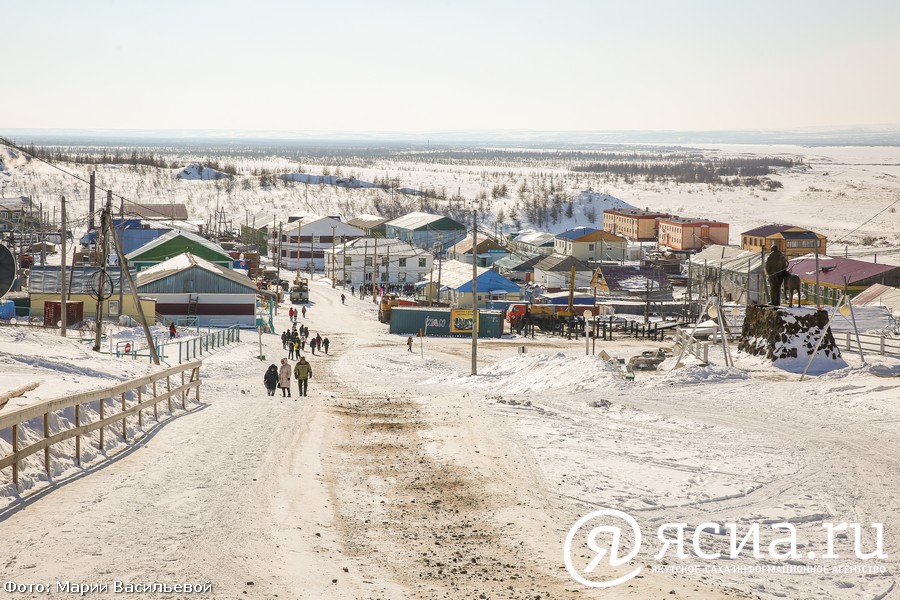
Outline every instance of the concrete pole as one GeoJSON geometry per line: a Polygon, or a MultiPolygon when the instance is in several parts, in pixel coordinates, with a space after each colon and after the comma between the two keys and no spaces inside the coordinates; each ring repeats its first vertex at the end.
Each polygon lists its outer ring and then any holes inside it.
{"type": "Polygon", "coordinates": [[[472,340],[471,375],[477,375],[477,352],[478,330],[478,314],[479,316],[477,301],[477,248],[478,244],[477,237],[477,208],[473,208],[473,260],[472,297],[473,301],[472,320],[472,340]]]}

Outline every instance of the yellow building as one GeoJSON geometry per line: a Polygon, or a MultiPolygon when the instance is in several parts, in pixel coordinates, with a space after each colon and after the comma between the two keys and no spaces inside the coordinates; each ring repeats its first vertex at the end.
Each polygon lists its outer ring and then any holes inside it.
{"type": "Polygon", "coordinates": [[[788,225],[770,224],[741,233],[741,249],[760,253],[764,249],[768,252],[774,243],[782,253],[789,257],[794,257],[809,254],[815,254],[818,248],[818,254],[825,255],[827,238],[823,235],[811,231],[801,227],[788,225]]]}
{"type": "Polygon", "coordinates": [[[630,240],[638,242],[651,241],[656,241],[659,221],[671,217],[670,213],[636,209],[609,209],[604,211],[603,222],[603,227],[606,231],[621,235],[630,240]]]}
{"type": "MultiPolygon", "coordinates": [[[[97,300],[94,294],[94,288],[99,286],[99,266],[77,266],[66,269],[66,277],[68,301],[82,301],[84,305],[84,318],[96,319],[97,300]]],[[[60,301],[60,266],[42,266],[32,268],[29,275],[28,286],[32,316],[43,316],[45,301],[60,301]]],[[[116,319],[121,315],[126,315],[138,321],[139,315],[126,278],[120,304],[119,285],[119,271],[117,267],[108,267],[107,272],[110,281],[104,287],[106,291],[104,295],[111,294],[103,303],[103,319],[116,319]]],[[[143,297],[139,299],[145,315],[150,323],[155,321],[156,299],[143,297]]]]}

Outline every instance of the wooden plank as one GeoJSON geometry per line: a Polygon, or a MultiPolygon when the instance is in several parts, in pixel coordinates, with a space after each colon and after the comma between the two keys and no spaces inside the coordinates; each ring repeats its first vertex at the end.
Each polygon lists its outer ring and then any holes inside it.
{"type": "MultiPolygon", "coordinates": [[[[76,464],[81,465],[81,438],[80,434],[75,436],[76,452],[76,464]]],[[[75,408],[75,429],[79,428],[81,424],[80,421],[80,405],[76,403],[75,408]]]]}
{"type": "MultiPolygon", "coordinates": [[[[50,472],[50,460],[49,445],[44,448],[44,459],[45,471],[49,476],[50,472]]],[[[45,413],[43,418],[44,432],[44,437],[49,439],[49,413],[45,413]]]]}
{"type": "MultiPolygon", "coordinates": [[[[13,460],[12,464],[13,480],[16,489],[18,489],[18,457],[17,459],[18,451],[18,425],[16,424],[11,427],[12,447],[12,456],[13,460]]],[[[0,461],[0,465],[2,465],[2,461],[0,461]]]]}

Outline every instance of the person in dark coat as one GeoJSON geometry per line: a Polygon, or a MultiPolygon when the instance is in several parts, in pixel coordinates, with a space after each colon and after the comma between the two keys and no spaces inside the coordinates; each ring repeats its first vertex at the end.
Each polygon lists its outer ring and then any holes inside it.
{"type": "Polygon", "coordinates": [[[308,381],[312,376],[312,372],[311,365],[307,362],[305,357],[301,357],[299,362],[295,365],[294,372],[294,377],[298,381],[300,396],[307,396],[308,385],[308,381]]]}
{"type": "Polygon", "coordinates": [[[170,339],[174,339],[176,336],[176,327],[174,323],[175,322],[171,322],[169,327],[170,339]]]}
{"type": "Polygon", "coordinates": [[[329,339],[326,336],[322,341],[322,345],[324,348],[325,354],[328,354],[329,345],[330,345],[329,339]]]}
{"type": "Polygon", "coordinates": [[[278,368],[275,364],[269,365],[269,367],[264,376],[264,383],[268,393],[268,396],[274,396],[279,377],[278,368]]]}

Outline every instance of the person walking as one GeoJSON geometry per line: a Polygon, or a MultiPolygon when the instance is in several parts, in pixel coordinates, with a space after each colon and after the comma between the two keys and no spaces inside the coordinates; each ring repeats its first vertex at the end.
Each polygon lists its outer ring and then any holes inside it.
{"type": "Polygon", "coordinates": [[[408,352],[412,353],[413,351],[413,340],[412,336],[408,336],[408,338],[406,342],[408,347],[408,352]]]}
{"type": "Polygon", "coordinates": [[[289,318],[292,323],[294,320],[294,316],[295,312],[293,307],[290,307],[289,310],[289,318]]]}
{"type": "Polygon", "coordinates": [[[287,349],[287,342],[289,338],[289,335],[287,330],[286,330],[282,333],[281,337],[282,345],[283,345],[283,349],[287,349]]]}
{"type": "Polygon", "coordinates": [[[294,344],[291,340],[288,344],[288,358],[292,360],[293,360],[295,356],[294,353],[294,344]]]}
{"type": "Polygon", "coordinates": [[[351,295],[355,297],[355,286],[351,286],[351,295]]]}
{"type": "Polygon", "coordinates": [[[299,359],[301,355],[300,349],[301,350],[299,337],[298,339],[293,340],[292,345],[292,346],[294,350],[294,355],[295,359],[299,359]]]}
{"type": "Polygon", "coordinates": [[[321,350],[322,338],[322,337],[318,332],[316,336],[316,338],[315,336],[317,349],[321,350]]]}
{"type": "Polygon", "coordinates": [[[268,396],[274,396],[276,387],[277,387],[279,375],[277,366],[273,364],[268,367],[268,368],[264,376],[264,384],[267,390],[268,396]]]}
{"type": "Polygon", "coordinates": [[[308,385],[308,381],[312,376],[312,372],[311,365],[306,360],[306,358],[301,356],[299,361],[294,368],[294,377],[297,379],[299,388],[300,396],[307,396],[308,385]]]}
{"type": "Polygon", "coordinates": [[[309,341],[309,346],[312,354],[314,355],[316,354],[316,350],[317,344],[316,338],[311,338],[307,341],[309,341]]]}
{"type": "Polygon", "coordinates": [[[322,344],[324,348],[325,353],[327,356],[330,343],[328,338],[326,337],[322,339],[322,344]]]}
{"type": "Polygon", "coordinates": [[[346,300],[345,294],[342,293],[340,297],[341,299],[342,305],[346,304],[345,303],[345,298],[346,300]]]}
{"type": "Polygon", "coordinates": [[[301,312],[304,319],[306,317],[306,313],[307,311],[306,306],[303,306],[301,310],[301,312]]]}
{"type": "Polygon", "coordinates": [[[174,322],[170,322],[170,323],[169,329],[170,339],[174,339],[176,337],[176,333],[177,331],[174,322]]]}
{"type": "Polygon", "coordinates": [[[278,384],[282,391],[282,397],[291,397],[290,382],[292,369],[287,359],[281,359],[281,365],[279,372],[278,384]]]}

